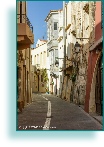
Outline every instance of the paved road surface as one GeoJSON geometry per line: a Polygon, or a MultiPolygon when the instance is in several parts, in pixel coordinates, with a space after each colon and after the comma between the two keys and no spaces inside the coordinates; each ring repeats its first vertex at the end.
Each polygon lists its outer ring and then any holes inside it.
{"type": "Polygon", "coordinates": [[[17,114],[17,121],[18,127],[17,125],[17,130],[102,130],[102,125],[93,118],[88,114],[81,108],[79,106],[72,103],[70,103],[67,101],[62,100],[62,99],[52,95],[44,94],[33,94],[33,102],[24,108],[23,112],[17,114]]]}

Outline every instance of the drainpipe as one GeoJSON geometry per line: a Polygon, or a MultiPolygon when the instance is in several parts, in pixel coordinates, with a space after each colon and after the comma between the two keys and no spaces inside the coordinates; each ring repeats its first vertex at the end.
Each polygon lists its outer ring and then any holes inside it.
{"type": "MultiPolygon", "coordinates": [[[[64,52],[64,68],[66,69],[66,44],[65,31],[65,1],[63,1],[63,38],[64,52]]],[[[64,72],[64,77],[66,75],[66,71],[65,69],[64,72]]]]}
{"type": "MultiPolygon", "coordinates": [[[[83,5],[81,1],[81,38],[83,38],[83,34],[82,35],[83,29],[83,17],[82,10],[83,12],[82,5],[83,5]]],[[[82,63],[82,49],[81,51],[81,65],[82,63]]],[[[81,41],[81,46],[83,42],[83,39],[81,41]]]]}

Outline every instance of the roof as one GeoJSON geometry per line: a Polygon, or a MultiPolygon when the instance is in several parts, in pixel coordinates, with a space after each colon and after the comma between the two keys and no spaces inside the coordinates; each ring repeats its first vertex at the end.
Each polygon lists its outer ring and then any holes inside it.
{"type": "Polygon", "coordinates": [[[57,15],[59,11],[64,11],[61,9],[57,10],[50,10],[50,11],[45,20],[47,22],[51,15],[56,13],[57,15]]]}
{"type": "MultiPolygon", "coordinates": [[[[36,46],[34,49],[35,49],[47,43],[47,40],[43,40],[43,39],[38,39],[39,41],[42,41],[42,44],[39,44],[39,46],[36,46]]],[[[36,45],[38,45],[37,43],[36,45]]],[[[37,42],[38,43],[38,42],[37,42]]]]}
{"type": "Polygon", "coordinates": [[[38,39],[41,41],[46,42],[48,41],[46,40],[38,39]]]}

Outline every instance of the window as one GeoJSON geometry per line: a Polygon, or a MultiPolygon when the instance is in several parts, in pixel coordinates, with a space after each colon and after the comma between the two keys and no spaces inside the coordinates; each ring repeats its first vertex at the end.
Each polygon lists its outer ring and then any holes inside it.
{"type": "Polygon", "coordinates": [[[35,65],[37,63],[36,56],[35,54],[34,61],[35,65]]]}
{"type": "Polygon", "coordinates": [[[57,60],[58,56],[58,49],[55,49],[55,62],[57,60]]]}
{"type": "Polygon", "coordinates": [[[20,23],[22,23],[22,2],[20,2],[20,23]]]}
{"type": "Polygon", "coordinates": [[[43,61],[43,56],[41,51],[40,58],[40,63],[42,67],[43,61]]]}
{"type": "Polygon", "coordinates": [[[52,65],[54,61],[53,62],[54,58],[54,50],[52,50],[51,53],[51,65],[52,65]]]}
{"type": "Polygon", "coordinates": [[[47,52],[47,57],[49,57],[49,49],[47,52]]]}
{"type": "Polygon", "coordinates": [[[48,41],[52,40],[51,39],[51,35],[52,31],[51,30],[51,24],[49,24],[47,32],[48,36],[48,41]]]}
{"type": "Polygon", "coordinates": [[[58,57],[58,49],[55,49],[55,57],[58,57]]]}
{"type": "Polygon", "coordinates": [[[39,55],[38,53],[37,56],[37,64],[40,64],[39,55]]]}
{"type": "Polygon", "coordinates": [[[19,16],[20,23],[25,23],[26,21],[26,2],[24,2],[20,1],[19,12],[20,13],[19,16]]]}
{"type": "Polygon", "coordinates": [[[57,22],[54,22],[54,30],[57,30],[57,22]]]}

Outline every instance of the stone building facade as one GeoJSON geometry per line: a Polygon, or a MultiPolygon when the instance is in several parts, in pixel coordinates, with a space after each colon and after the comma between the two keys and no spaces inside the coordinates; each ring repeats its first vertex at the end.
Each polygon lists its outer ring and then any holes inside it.
{"type": "Polygon", "coordinates": [[[69,3],[65,4],[65,8],[62,9],[65,11],[64,14],[66,16],[63,16],[64,20],[62,20],[66,22],[64,22],[65,26],[64,30],[63,34],[64,32],[64,37],[65,41],[63,42],[64,50],[64,61],[65,59],[64,67],[62,69],[63,75],[62,73],[63,77],[62,79],[63,79],[62,93],[61,95],[62,99],[69,100],[70,102],[70,97],[72,82],[70,78],[70,75],[72,71],[72,63],[70,59],[71,59],[72,49],[71,51],[71,46],[74,41],[74,38],[72,39],[73,36],[72,35],[70,32],[72,19],[71,18],[71,8],[72,10],[71,2],[67,2],[69,3]]]}
{"type": "Polygon", "coordinates": [[[66,66],[64,70],[66,71],[66,73],[63,78],[62,95],[62,99],[65,99],[73,102],[80,105],[84,105],[85,101],[86,90],[87,70],[88,66],[89,46],[93,43],[94,35],[94,18],[93,14],[94,10],[94,2],[81,2],[78,1],[74,2],[68,2],[65,7],[65,34],[66,40],[65,44],[66,48],[66,66]],[[80,46],[80,51],[76,54],[75,46],[76,42],[78,42],[80,46]]]}
{"type": "Polygon", "coordinates": [[[75,71],[76,80],[74,81],[72,86],[74,90],[72,93],[73,96],[72,101],[80,105],[83,105],[85,101],[86,83],[86,77],[88,61],[89,45],[89,40],[90,32],[89,34],[91,28],[90,21],[89,4],[89,2],[72,2],[72,8],[73,8],[71,12],[72,21],[72,25],[74,25],[75,26],[71,28],[71,32],[74,36],[74,38],[80,45],[80,51],[76,55],[74,45],[73,43],[72,48],[73,53],[72,58],[74,58],[77,63],[77,68],[75,64],[73,67],[74,68],[76,68],[75,71]]]}
{"type": "Polygon", "coordinates": [[[63,73],[63,81],[61,98],[75,103],[79,105],[83,105],[86,112],[91,113],[97,113],[101,115],[102,115],[103,101],[102,97],[103,97],[102,91],[103,87],[102,80],[103,74],[102,70],[104,69],[102,68],[103,62],[103,50],[102,43],[103,45],[102,30],[102,17],[101,2],[81,2],[78,1],[74,2],[68,2],[65,7],[65,36],[66,40],[65,44],[66,48],[66,67],[61,70],[66,72],[65,76],[63,73]],[[76,50],[75,46],[76,42],[80,45],[80,50],[76,55],[76,50]]]}
{"type": "Polygon", "coordinates": [[[58,37],[58,33],[59,17],[59,10],[50,10],[50,11],[45,20],[47,23],[47,57],[49,58],[49,62],[50,68],[49,66],[50,76],[49,82],[50,81],[49,85],[49,89],[50,93],[57,95],[58,91],[57,82],[58,84],[58,69],[55,65],[55,61],[58,56],[58,43],[57,39],[58,37]]]}
{"type": "Polygon", "coordinates": [[[89,51],[88,64],[87,79],[86,88],[85,105],[85,111],[89,113],[97,113],[99,115],[103,115],[103,82],[103,34],[102,15],[102,2],[93,2],[92,9],[92,14],[95,19],[94,20],[94,26],[92,31],[90,35],[90,45],[89,51]],[[95,8],[95,11],[93,11],[93,8],[95,8]],[[92,41],[91,38],[93,38],[94,39],[92,41]],[[92,36],[93,33],[93,37],[92,36]]]}
{"type": "Polygon", "coordinates": [[[28,104],[26,103],[31,103],[32,97],[32,91],[31,74],[31,52],[30,45],[34,43],[33,27],[32,26],[28,18],[27,17],[27,2],[24,2],[20,1],[18,2],[17,3],[17,105],[20,111],[22,111],[22,108],[28,104]]]}
{"type": "MultiPolygon", "coordinates": [[[[48,75],[47,62],[47,42],[46,40],[42,40],[38,39],[36,46],[36,48],[35,48],[31,51],[32,57],[32,63],[33,75],[32,88],[32,92],[39,92],[43,93],[47,92],[47,91],[49,88],[49,83],[48,85],[49,80],[47,79],[49,79],[48,75]]],[[[48,63],[49,65],[49,62],[48,63]]]]}
{"type": "Polygon", "coordinates": [[[58,66],[59,70],[58,68],[59,73],[58,82],[58,91],[57,95],[60,96],[61,96],[62,88],[63,74],[64,73],[60,70],[63,68],[64,64],[63,60],[64,56],[64,51],[63,36],[63,10],[59,11],[59,19],[58,34],[58,39],[57,37],[58,43],[58,58],[60,58],[55,60],[58,61],[59,65],[58,66]]]}

